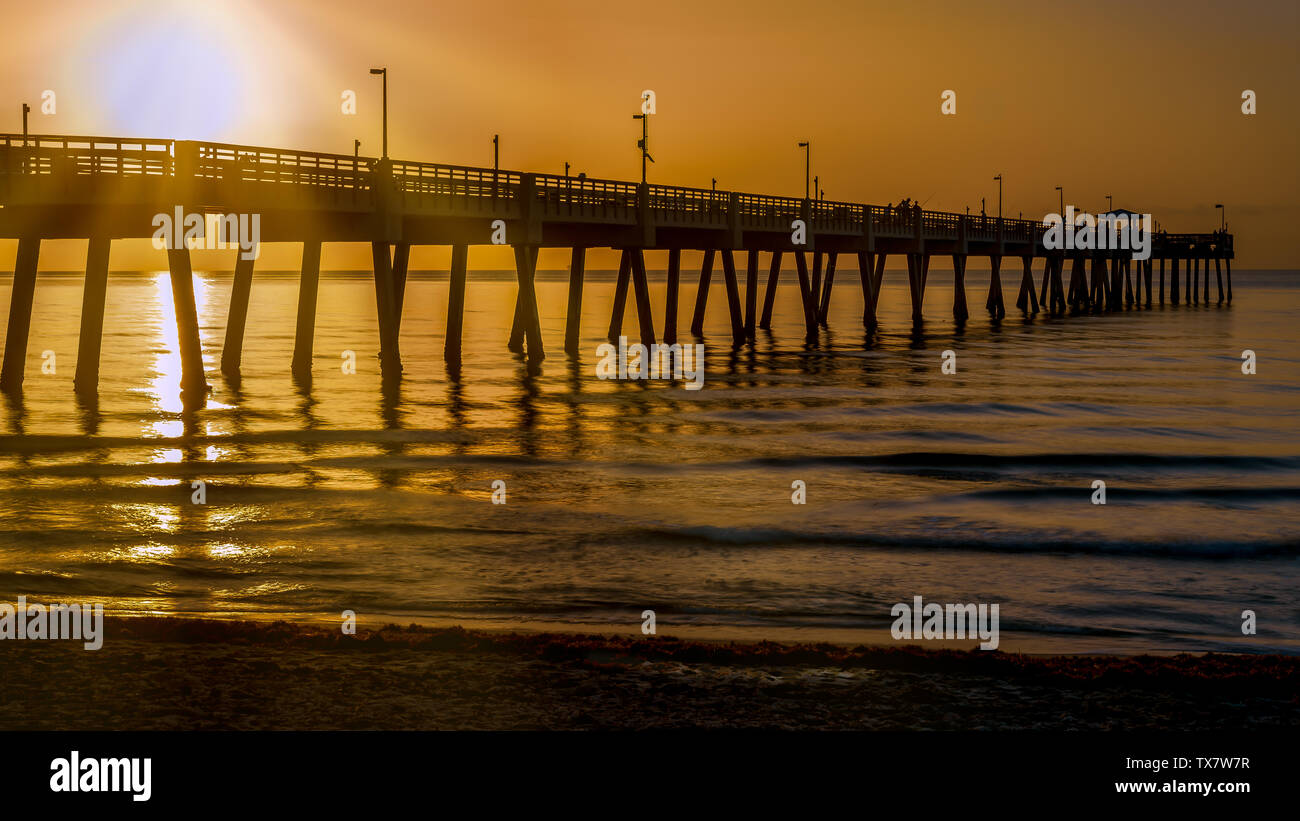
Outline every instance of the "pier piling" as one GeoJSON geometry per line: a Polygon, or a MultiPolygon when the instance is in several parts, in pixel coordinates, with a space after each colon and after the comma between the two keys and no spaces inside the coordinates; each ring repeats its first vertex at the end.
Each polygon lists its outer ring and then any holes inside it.
{"type": "Polygon", "coordinates": [[[19,239],[12,289],[3,364],[0,368],[0,391],[20,391],[24,379],[26,355],[28,344],[40,246],[40,238],[23,237],[19,239]]]}
{"type": "Polygon", "coordinates": [[[103,236],[90,238],[88,245],[77,359],[74,386],[78,392],[89,394],[96,392],[98,381],[111,240],[103,236]]]}
{"type": "Polygon", "coordinates": [[[295,378],[304,381],[310,379],[314,340],[314,330],[318,298],[320,266],[322,243],[318,240],[308,240],[303,243],[294,350],[291,369],[295,378]]]}

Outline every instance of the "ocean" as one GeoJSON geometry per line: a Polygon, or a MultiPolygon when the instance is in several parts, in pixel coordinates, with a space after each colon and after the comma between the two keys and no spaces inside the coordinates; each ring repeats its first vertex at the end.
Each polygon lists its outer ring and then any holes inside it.
{"type": "MultiPolygon", "coordinates": [[[[931,270],[924,327],[912,328],[905,271],[888,270],[874,334],[862,329],[862,296],[852,264],[838,272],[828,323],[816,344],[805,343],[794,272],[783,273],[771,330],[733,351],[720,267],[715,271],[705,332],[705,384],[696,392],[671,381],[600,380],[595,373],[613,299],[613,272],[588,273],[579,358],[563,353],[567,272],[539,272],[537,286],[547,359],[536,372],[506,348],[516,291],[511,272],[472,272],[467,290],[463,365],[456,374],[442,360],[448,284],[446,272],[412,272],[404,303],[401,382],[380,380],[373,284],[368,275],[338,272],[321,276],[312,384],[291,379],[297,276],[256,273],[238,386],[218,371],[232,276],[198,271],[195,289],[212,394],[203,409],[183,408],[169,278],[163,271],[110,275],[98,402],[87,404],[72,391],[83,277],[43,273],[38,281],[24,391],[0,404],[0,601],[102,602],[109,614],[164,614],[337,622],[350,610],[362,621],[641,634],[644,610],[653,610],[659,634],[725,639],[889,643],[895,603],[998,603],[1003,651],[1058,653],[1300,652],[1300,366],[1295,319],[1300,309],[1296,272],[1234,271],[1232,305],[1163,305],[1111,314],[1025,319],[1014,306],[1019,265],[1003,272],[1009,315],[995,324],[983,309],[987,272],[968,272],[969,322],[954,324],[948,271],[931,270]],[[1242,373],[1243,350],[1256,352],[1257,373],[1242,373]],[[1258,632],[1243,634],[1244,610],[1254,611],[1258,632]],[[356,374],[344,373],[345,350],[355,353],[356,374]],[[494,482],[504,482],[505,504],[493,504],[494,482]],[[943,372],[944,351],[955,354],[956,373],[943,372]],[[1105,483],[1105,504],[1093,504],[1097,479],[1105,483]],[[193,503],[199,480],[207,503],[193,503]],[[805,504],[791,501],[801,481],[805,504]]],[[[678,328],[688,342],[699,255],[685,254],[678,328]]],[[[666,280],[651,270],[655,324],[662,331],[666,280]]],[[[629,298],[625,333],[636,338],[635,300],[629,298]]],[[[7,305],[11,278],[2,278],[0,304],[7,305]]]]}

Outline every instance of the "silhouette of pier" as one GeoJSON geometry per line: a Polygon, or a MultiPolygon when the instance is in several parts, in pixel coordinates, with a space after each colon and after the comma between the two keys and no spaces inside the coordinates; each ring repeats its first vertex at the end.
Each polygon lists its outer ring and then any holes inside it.
{"type": "MultiPolygon", "coordinates": [[[[646,274],[645,251],[667,251],[668,296],[662,342],[677,343],[682,250],[704,251],[690,332],[701,337],[714,265],[720,260],[734,345],[744,345],[770,324],[784,254],[793,255],[807,336],[815,339],[827,319],[838,258],[855,254],[864,305],[863,326],[873,328],[888,257],[906,258],[913,321],[920,322],[931,257],[951,256],[954,270],[954,318],[969,319],[965,275],[968,257],[988,257],[992,274],[984,307],[995,320],[1005,316],[1003,260],[1020,259],[1021,276],[1007,275],[1019,311],[1060,315],[1151,307],[1153,301],[1210,302],[1210,263],[1216,272],[1218,302],[1231,301],[1232,234],[1153,234],[1150,260],[1133,260],[1131,251],[1055,250],[1044,247],[1042,222],[862,204],[203,142],[105,137],[0,135],[0,237],[18,239],[0,390],[21,390],[41,240],[89,240],[75,386],[95,392],[111,240],[154,237],[157,214],[259,214],[261,242],[292,242],[304,245],[292,372],[309,379],[322,242],[370,242],[372,250],[382,369],[386,377],[400,372],[399,328],[411,245],[452,246],[445,356],[459,363],[469,246],[505,243],[514,249],[519,290],[508,346],[537,363],[545,356],[533,280],[539,247],[572,248],[565,350],[577,354],[586,248],[609,247],[622,251],[609,336],[620,336],[629,286],[636,302],[641,342],[656,342],[646,274]],[[760,314],[758,302],[761,253],[770,255],[760,314]],[[735,253],[746,252],[743,293],[735,253]]],[[[188,248],[167,250],[185,391],[206,392],[188,248]]],[[[238,374],[253,273],[253,259],[237,258],[221,365],[224,372],[238,374]]]]}

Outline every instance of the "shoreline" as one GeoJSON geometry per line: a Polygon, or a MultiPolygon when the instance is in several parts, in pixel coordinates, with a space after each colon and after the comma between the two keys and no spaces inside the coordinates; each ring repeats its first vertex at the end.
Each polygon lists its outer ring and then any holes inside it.
{"type": "Polygon", "coordinates": [[[1129,729],[1226,730],[1300,725],[1300,657],[1211,653],[1168,656],[1033,656],[992,651],[764,642],[747,643],[569,633],[525,633],[411,626],[359,627],[356,635],[300,623],[146,617],[106,617],[103,648],[89,653],[74,642],[0,641],[0,730],[645,729],[676,727],[905,730],[928,729],[1129,729]]]}

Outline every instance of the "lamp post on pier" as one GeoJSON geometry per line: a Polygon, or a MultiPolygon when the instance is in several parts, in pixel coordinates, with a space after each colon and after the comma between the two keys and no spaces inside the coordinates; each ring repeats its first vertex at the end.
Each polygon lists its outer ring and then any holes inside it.
{"type": "Polygon", "coordinates": [[[809,199],[810,189],[810,153],[811,155],[810,141],[800,141],[797,146],[805,150],[805,199],[809,199]]]}
{"type": "Polygon", "coordinates": [[[649,114],[645,113],[631,115],[636,119],[642,120],[643,130],[642,136],[637,145],[641,153],[641,181],[643,185],[647,182],[647,162],[655,162],[648,152],[648,122],[649,114]]]}
{"type": "Polygon", "coordinates": [[[382,76],[382,159],[388,160],[388,135],[387,112],[387,70],[385,66],[384,68],[374,68],[370,69],[370,74],[382,76]]]}

